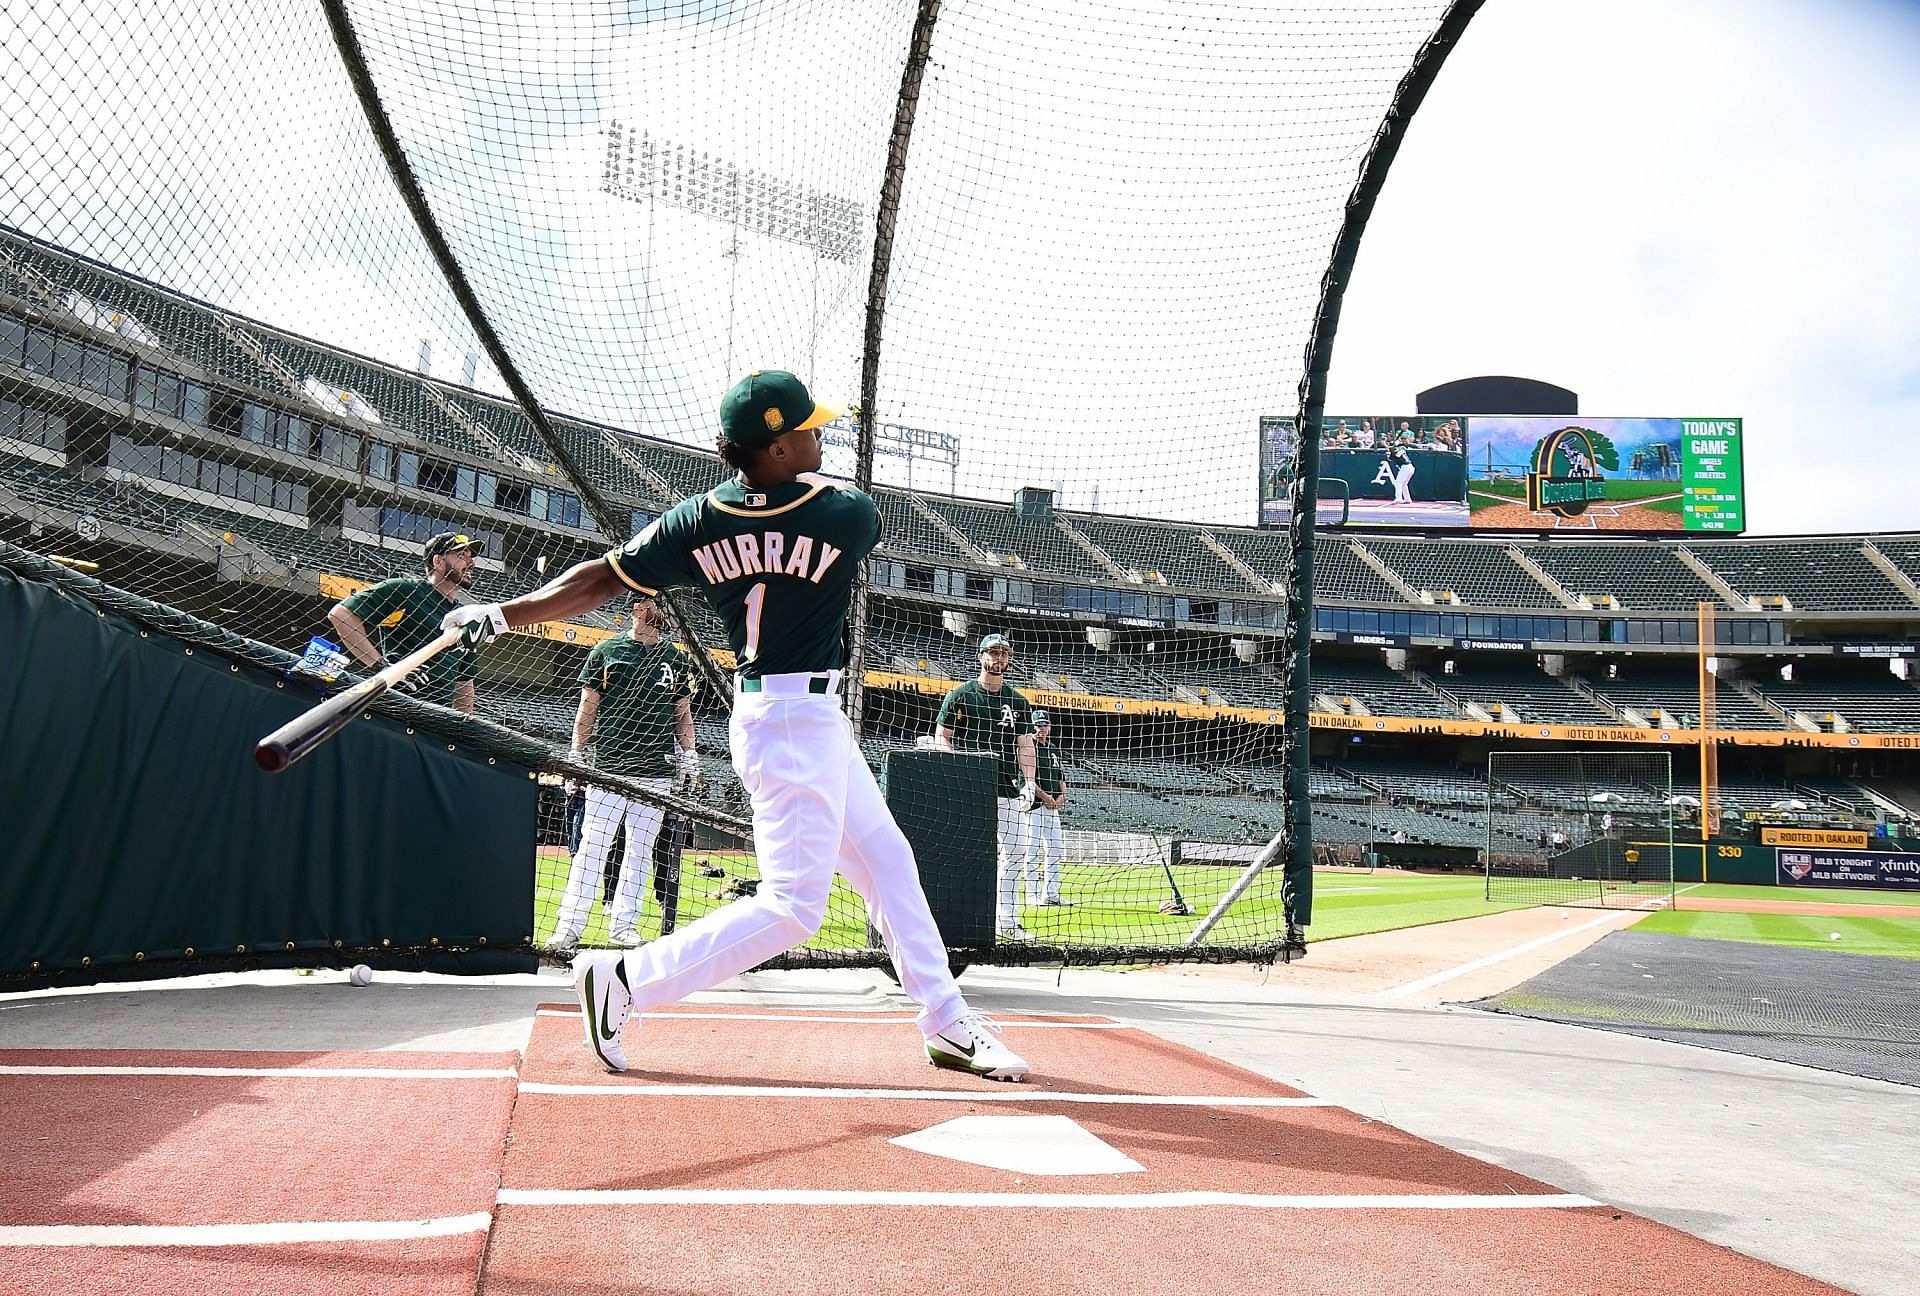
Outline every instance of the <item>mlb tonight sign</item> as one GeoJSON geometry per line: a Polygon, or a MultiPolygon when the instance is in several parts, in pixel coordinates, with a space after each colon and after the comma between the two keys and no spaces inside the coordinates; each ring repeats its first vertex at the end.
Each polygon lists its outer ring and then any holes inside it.
{"type": "Polygon", "coordinates": [[[1887,853],[1854,853],[1840,854],[1782,849],[1776,855],[1777,883],[1782,886],[1866,888],[1920,891],[1920,855],[1887,853]]]}

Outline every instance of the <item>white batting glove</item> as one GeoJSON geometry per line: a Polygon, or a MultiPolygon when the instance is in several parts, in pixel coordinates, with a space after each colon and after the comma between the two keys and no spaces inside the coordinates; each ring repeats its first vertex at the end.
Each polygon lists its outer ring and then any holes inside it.
{"type": "Polygon", "coordinates": [[[1022,783],[1018,800],[1018,809],[1022,812],[1029,812],[1034,808],[1037,797],[1037,787],[1033,780],[1028,779],[1022,783]]]}
{"type": "Polygon", "coordinates": [[[677,793],[687,793],[693,790],[701,774],[701,764],[697,750],[689,749],[682,749],[677,751],[674,758],[675,772],[673,779],[673,790],[677,793]]]}
{"type": "Polygon", "coordinates": [[[499,604],[478,604],[458,607],[446,614],[441,623],[442,630],[460,630],[461,646],[468,649],[476,649],[508,631],[503,611],[499,604]]]}

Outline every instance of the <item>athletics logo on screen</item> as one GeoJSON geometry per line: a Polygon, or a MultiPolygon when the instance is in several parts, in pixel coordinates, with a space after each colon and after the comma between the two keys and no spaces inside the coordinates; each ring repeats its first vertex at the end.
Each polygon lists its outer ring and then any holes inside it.
{"type": "Polygon", "coordinates": [[[1579,426],[1568,426],[1551,433],[1536,444],[1527,478],[1528,508],[1535,512],[1550,512],[1562,518],[1572,518],[1584,513],[1590,503],[1606,499],[1606,484],[1600,470],[1619,471],[1619,455],[1611,440],[1597,431],[1579,426]]]}

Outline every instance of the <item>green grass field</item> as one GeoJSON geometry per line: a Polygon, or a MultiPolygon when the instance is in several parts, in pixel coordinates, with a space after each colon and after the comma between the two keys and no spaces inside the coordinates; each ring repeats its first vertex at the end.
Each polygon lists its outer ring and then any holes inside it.
{"type": "Polygon", "coordinates": [[[1920,907],[1920,892],[1812,888],[1796,889],[1784,887],[1752,885],[1682,883],[1679,888],[1680,906],[1684,911],[1687,896],[1737,900],[1778,901],[1920,907]]]}
{"type": "Polygon", "coordinates": [[[1920,959],[1920,918],[1806,917],[1789,915],[1682,911],[1657,912],[1635,925],[1634,931],[1897,958],[1920,959]]]}
{"type": "MultiPolygon", "coordinates": [[[[1173,871],[1194,916],[1163,915],[1157,906],[1171,895],[1160,868],[1064,866],[1062,892],[1069,907],[1022,907],[1021,922],[1040,943],[1088,946],[1181,944],[1239,876],[1239,868],[1184,864],[1173,871]]],[[[1920,904],[1913,893],[1844,890],[1794,891],[1762,886],[1682,884],[1680,911],[1652,911],[1635,930],[1920,959],[1920,919],[1856,917],[1836,918],[1686,911],[1686,896],[1763,901],[1793,899],[1874,906],[1920,904]]],[[[1535,906],[1551,896],[1522,893],[1488,902],[1482,875],[1375,873],[1316,870],[1314,909],[1307,935],[1314,941],[1420,926],[1535,906]]],[[[1280,874],[1271,871],[1258,878],[1207,939],[1209,944],[1249,944],[1275,937],[1281,926],[1280,874]]],[[[692,856],[680,891],[679,922],[684,925],[726,902],[719,893],[732,878],[756,876],[751,855],[692,856]],[[701,864],[725,869],[723,879],[698,875],[701,864]]],[[[864,906],[843,879],[836,877],[826,922],[807,947],[825,950],[865,948],[864,906]]],[[[565,852],[542,851],[535,940],[550,935],[566,866],[565,852]]],[[[606,912],[596,904],[583,942],[603,946],[607,938],[606,912]]],[[[644,899],[640,930],[649,936],[659,931],[658,911],[650,890],[644,899]]]]}
{"type": "MultiPolygon", "coordinates": [[[[1186,864],[1173,870],[1183,896],[1196,912],[1191,916],[1163,915],[1157,906],[1170,895],[1164,872],[1157,868],[1067,866],[1062,869],[1064,908],[1022,906],[1021,922],[1039,942],[1082,945],[1181,944],[1239,876],[1239,868],[1186,864]]],[[[1429,924],[1531,906],[1531,898],[1490,903],[1484,899],[1484,879],[1478,874],[1428,875],[1316,871],[1313,921],[1307,932],[1313,941],[1429,924]]],[[[1260,876],[1208,937],[1208,944],[1247,944],[1274,938],[1281,929],[1280,874],[1271,871],[1260,876]]],[[[732,877],[755,877],[751,856],[698,856],[688,864],[677,913],[682,926],[726,902],[716,894],[732,877]],[[724,868],[729,878],[705,878],[694,872],[701,863],[724,868]]],[[[864,906],[842,879],[836,878],[825,925],[807,945],[818,949],[865,948],[864,906]]],[[[535,941],[551,934],[566,866],[565,852],[542,851],[535,941]]],[[[583,943],[604,944],[608,936],[604,908],[595,905],[583,943]]],[[[651,935],[659,930],[658,910],[650,891],[645,896],[640,931],[651,935]]]]}

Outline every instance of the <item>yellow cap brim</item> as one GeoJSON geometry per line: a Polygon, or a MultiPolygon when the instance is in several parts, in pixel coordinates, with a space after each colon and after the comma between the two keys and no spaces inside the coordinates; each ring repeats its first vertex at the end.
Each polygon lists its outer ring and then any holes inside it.
{"type": "Polygon", "coordinates": [[[813,412],[805,421],[800,424],[797,430],[808,430],[820,427],[842,416],[844,410],[817,401],[813,412]]]}

